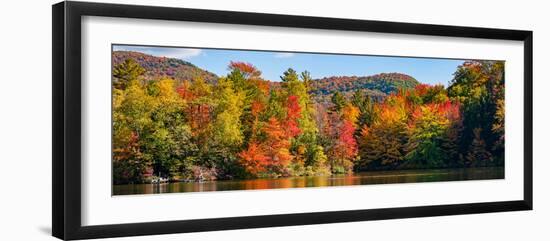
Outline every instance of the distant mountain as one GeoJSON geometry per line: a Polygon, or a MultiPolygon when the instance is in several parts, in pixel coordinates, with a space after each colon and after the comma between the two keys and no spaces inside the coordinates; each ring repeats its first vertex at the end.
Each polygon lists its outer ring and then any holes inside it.
{"type": "Polygon", "coordinates": [[[138,52],[128,51],[114,51],[112,56],[113,66],[117,65],[123,62],[128,58],[133,59],[139,63],[142,67],[146,69],[145,78],[149,80],[157,79],[161,77],[169,77],[181,82],[184,80],[192,80],[196,75],[201,76],[208,82],[213,83],[219,78],[215,74],[200,68],[186,61],[177,58],[159,57],[154,56],[138,52]]]}
{"type": "Polygon", "coordinates": [[[383,97],[391,93],[396,92],[400,89],[408,89],[413,88],[420,83],[414,78],[408,75],[399,73],[382,73],[370,76],[336,76],[313,80],[310,85],[311,93],[316,101],[319,102],[329,101],[334,92],[340,92],[345,96],[349,97],[357,90],[363,90],[367,95],[375,97],[383,97]]]}
{"type": "MultiPolygon", "coordinates": [[[[357,90],[363,91],[368,95],[377,98],[382,98],[387,95],[400,89],[413,88],[420,83],[414,78],[408,75],[399,73],[382,73],[370,76],[335,76],[312,80],[310,84],[310,93],[315,101],[319,103],[330,101],[330,98],[334,92],[340,92],[345,96],[349,97],[357,90]]],[[[158,79],[162,77],[169,77],[178,81],[191,80],[197,75],[202,76],[208,83],[216,83],[218,76],[206,70],[200,68],[189,62],[176,58],[158,57],[138,52],[128,51],[113,51],[113,66],[121,63],[129,58],[133,59],[146,69],[145,78],[148,80],[158,79]]],[[[280,82],[270,82],[271,88],[280,88],[280,82]]]]}

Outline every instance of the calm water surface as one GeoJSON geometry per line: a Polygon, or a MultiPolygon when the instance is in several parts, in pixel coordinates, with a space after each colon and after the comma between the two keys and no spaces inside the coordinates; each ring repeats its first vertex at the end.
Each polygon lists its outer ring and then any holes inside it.
{"type": "Polygon", "coordinates": [[[355,173],[351,175],[321,176],[313,177],[293,177],[273,179],[231,180],[202,182],[151,184],[139,184],[113,185],[113,195],[147,194],[168,193],[221,191],[234,190],[272,189],[285,188],[321,187],[332,186],[362,185],[377,184],[404,183],[427,182],[450,181],[471,180],[504,179],[504,167],[490,167],[485,168],[446,169],[383,171],[355,173]]]}

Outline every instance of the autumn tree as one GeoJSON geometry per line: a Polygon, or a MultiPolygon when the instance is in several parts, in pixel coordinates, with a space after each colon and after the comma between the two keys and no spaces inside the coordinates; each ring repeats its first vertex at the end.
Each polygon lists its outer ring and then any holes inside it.
{"type": "Polygon", "coordinates": [[[361,113],[360,112],[359,108],[350,103],[348,103],[342,110],[341,114],[341,118],[346,121],[350,123],[353,127],[357,127],[358,125],[358,119],[361,113]]]}
{"type": "Polygon", "coordinates": [[[265,153],[262,146],[257,143],[253,142],[248,145],[247,149],[240,152],[239,154],[240,160],[240,164],[244,167],[246,172],[250,175],[256,177],[262,172],[266,171],[269,164],[268,160],[269,160],[265,153]]]}
{"type": "Polygon", "coordinates": [[[249,63],[236,61],[232,61],[229,63],[228,70],[231,72],[235,72],[233,71],[237,70],[243,75],[244,79],[251,79],[260,78],[261,74],[261,71],[259,70],[253,65],[249,63]]]}
{"type": "Polygon", "coordinates": [[[360,160],[356,168],[359,170],[372,169],[393,169],[398,167],[404,159],[406,152],[406,143],[408,138],[407,129],[407,123],[408,115],[406,102],[404,96],[400,95],[394,95],[387,98],[384,103],[377,107],[378,119],[371,126],[365,125],[362,128],[361,135],[359,140],[360,152],[360,160]]]}
{"type": "Polygon", "coordinates": [[[129,82],[125,89],[115,89],[113,97],[113,107],[114,111],[113,116],[113,175],[116,182],[142,182],[144,178],[149,173],[152,168],[152,158],[143,151],[143,146],[144,138],[149,133],[152,128],[153,122],[151,119],[151,111],[154,107],[152,100],[147,94],[142,85],[135,79],[129,82]]]}
{"type": "Polygon", "coordinates": [[[243,111],[244,93],[235,91],[232,82],[226,78],[220,78],[214,89],[214,94],[216,97],[214,104],[212,130],[205,148],[207,155],[205,156],[211,164],[211,167],[215,168],[217,176],[224,177],[234,176],[239,171],[235,168],[238,164],[238,157],[236,153],[240,150],[244,142],[244,136],[242,132],[242,127],[241,118],[243,111]]]}
{"type": "Polygon", "coordinates": [[[286,132],[279,121],[272,117],[268,121],[265,125],[262,130],[265,134],[265,138],[262,144],[262,150],[265,150],[266,161],[268,170],[277,175],[288,175],[288,171],[287,167],[293,157],[289,150],[290,146],[290,142],[286,132]]]}
{"type": "Polygon", "coordinates": [[[261,78],[261,71],[253,65],[249,63],[243,62],[231,61],[227,69],[231,72],[227,75],[227,79],[233,84],[234,93],[242,96],[242,113],[240,117],[242,125],[243,141],[248,142],[255,140],[253,136],[257,130],[261,113],[267,105],[269,90],[269,86],[267,82],[261,78]]]}
{"type": "Polygon", "coordinates": [[[214,139],[219,140],[220,143],[226,146],[239,147],[243,142],[243,138],[241,122],[240,118],[242,114],[242,109],[244,98],[244,93],[240,92],[236,92],[233,88],[233,83],[224,78],[220,78],[216,87],[216,97],[219,99],[216,107],[214,125],[213,131],[214,139]]]}
{"type": "MultiPolygon", "coordinates": [[[[316,159],[311,159],[317,156],[323,156],[325,153],[319,153],[320,149],[317,142],[318,130],[314,119],[315,113],[314,105],[308,92],[308,87],[312,81],[312,79],[309,72],[305,71],[299,75],[295,70],[290,68],[281,75],[282,96],[288,98],[296,98],[298,105],[291,109],[297,110],[299,106],[300,115],[297,119],[298,126],[300,130],[299,135],[291,135],[291,151],[295,158],[292,168],[297,175],[304,175],[307,168],[306,165],[312,166],[308,169],[312,170],[319,166],[316,159]]],[[[291,125],[289,129],[295,128],[291,125]]],[[[289,114],[292,112],[286,112],[289,114]]]]}
{"type": "Polygon", "coordinates": [[[495,163],[494,164],[500,165],[504,165],[504,147],[505,137],[504,133],[505,111],[505,103],[504,99],[505,95],[504,87],[505,81],[504,76],[504,62],[500,61],[496,61],[491,67],[490,72],[489,83],[489,87],[491,90],[492,95],[491,102],[495,107],[495,113],[493,117],[493,122],[491,128],[492,133],[494,137],[491,150],[492,150],[493,155],[495,163]]]}
{"type": "Polygon", "coordinates": [[[442,146],[447,131],[450,127],[450,120],[445,117],[443,111],[439,108],[437,104],[432,104],[425,106],[421,106],[413,112],[411,119],[411,123],[409,126],[409,138],[407,144],[408,153],[406,155],[406,159],[410,162],[414,163],[414,167],[443,167],[447,158],[446,153],[442,146]]]}
{"type": "Polygon", "coordinates": [[[138,183],[142,182],[144,177],[152,175],[152,170],[151,163],[145,159],[141,151],[138,138],[136,134],[132,132],[124,134],[117,132],[117,137],[113,138],[116,140],[113,146],[113,184],[138,183]],[[127,140],[120,140],[124,138],[127,140]]]}
{"type": "Polygon", "coordinates": [[[284,123],[286,128],[287,134],[290,138],[293,138],[299,135],[301,132],[298,121],[300,119],[301,115],[301,108],[298,102],[298,97],[293,95],[288,97],[286,105],[286,109],[287,111],[286,115],[286,119],[284,123]]]}
{"type": "Polygon", "coordinates": [[[145,69],[132,59],[126,59],[123,63],[116,65],[113,69],[113,96],[112,100],[113,112],[113,173],[115,182],[142,182],[145,175],[150,175],[152,162],[142,153],[141,142],[141,136],[151,122],[148,117],[150,105],[150,101],[139,82],[139,78],[145,73],[145,69]]]}
{"type": "Polygon", "coordinates": [[[212,86],[206,82],[201,76],[197,76],[191,83],[189,90],[191,93],[192,98],[189,102],[187,108],[188,121],[191,127],[194,131],[194,136],[199,136],[210,129],[211,117],[211,111],[213,110],[214,102],[212,98],[212,86]]]}
{"type": "Polygon", "coordinates": [[[353,123],[347,120],[343,120],[338,127],[337,136],[335,141],[331,148],[330,152],[331,162],[331,168],[333,173],[348,173],[352,172],[354,164],[355,159],[357,154],[357,144],[354,135],[355,129],[353,123]]]}

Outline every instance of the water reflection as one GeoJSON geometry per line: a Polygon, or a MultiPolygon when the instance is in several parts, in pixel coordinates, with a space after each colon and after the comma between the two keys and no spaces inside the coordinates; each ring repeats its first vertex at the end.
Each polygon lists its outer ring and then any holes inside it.
{"type": "Polygon", "coordinates": [[[237,180],[217,181],[197,183],[174,183],[152,184],[139,184],[117,185],[113,185],[113,195],[145,194],[164,193],[193,192],[221,191],[234,190],[276,189],[283,188],[319,187],[376,184],[403,183],[448,181],[471,180],[498,179],[504,178],[504,167],[491,167],[489,168],[440,169],[438,170],[411,170],[370,172],[356,173],[352,175],[325,176],[311,177],[295,177],[271,179],[237,180]]]}

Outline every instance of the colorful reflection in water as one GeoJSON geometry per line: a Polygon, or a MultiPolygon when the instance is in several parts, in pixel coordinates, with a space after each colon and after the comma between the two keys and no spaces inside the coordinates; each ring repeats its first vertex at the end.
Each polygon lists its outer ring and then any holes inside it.
{"type": "Polygon", "coordinates": [[[231,180],[203,182],[184,183],[186,182],[158,184],[139,184],[113,185],[113,195],[149,194],[168,193],[220,191],[239,190],[276,189],[285,188],[322,187],[333,186],[363,185],[376,184],[407,183],[449,181],[472,180],[504,179],[504,167],[489,167],[487,168],[442,169],[432,170],[411,170],[389,171],[355,173],[351,175],[323,176],[309,177],[294,177],[271,179],[231,180]]]}

